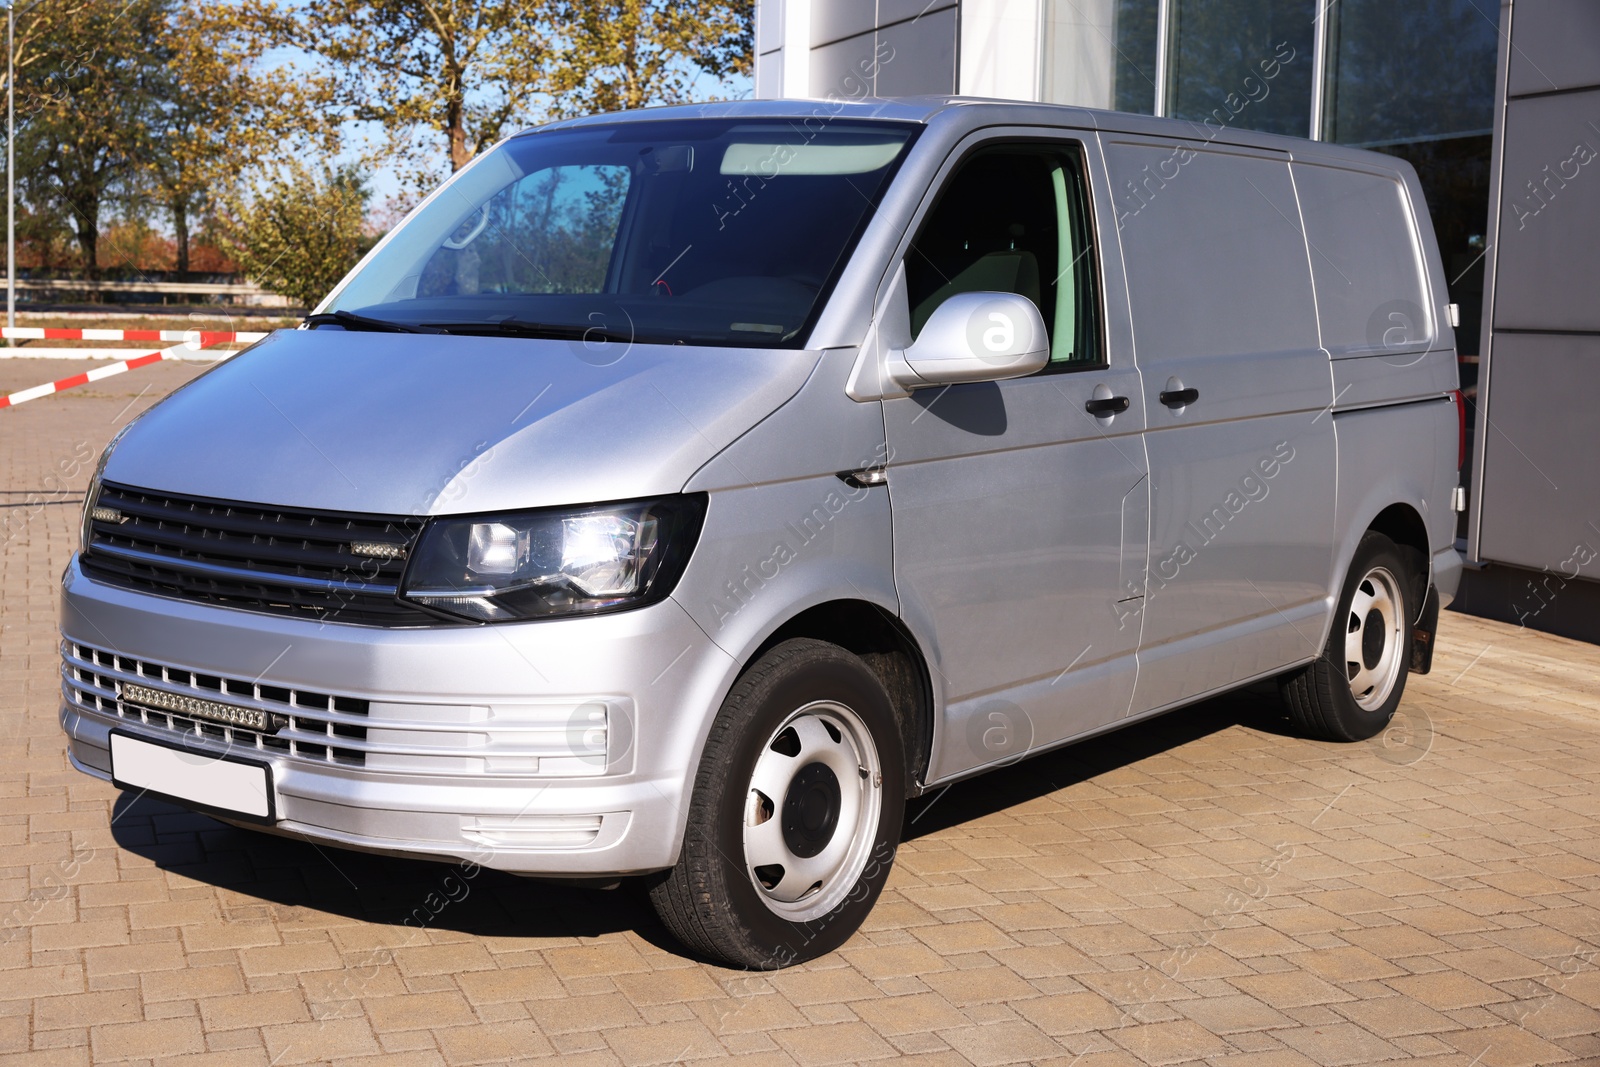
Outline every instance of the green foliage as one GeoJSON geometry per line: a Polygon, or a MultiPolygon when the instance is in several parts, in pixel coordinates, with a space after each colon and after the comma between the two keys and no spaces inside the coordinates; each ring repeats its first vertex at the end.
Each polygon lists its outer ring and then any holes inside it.
{"type": "Polygon", "coordinates": [[[332,156],[340,150],[338,130],[330,123],[305,119],[322,114],[327,103],[318,82],[301,80],[292,66],[268,67],[260,63],[265,42],[211,31],[217,29],[212,13],[225,7],[176,3],[164,25],[165,81],[160,107],[150,119],[150,152],[140,161],[148,200],[166,210],[173,226],[179,272],[189,270],[188,251],[191,222],[225,209],[239,191],[241,177],[263,163],[271,165],[292,154],[303,157],[332,156]]]}
{"type": "MultiPolygon", "coordinates": [[[[176,240],[178,270],[187,270],[190,229],[230,234],[242,266],[262,283],[308,302],[324,294],[356,257],[367,193],[357,174],[376,165],[400,166],[420,192],[455,170],[514,130],[545,118],[707,98],[723,80],[751,72],[752,0],[290,0],[16,0],[20,234],[45,262],[62,263],[67,248],[91,278],[115,255],[99,238],[111,224],[166,219],[176,240]],[[332,171],[310,171],[299,161],[338,159],[352,123],[379,128],[388,142],[355,165],[332,171]],[[298,245],[292,239],[291,217],[308,224],[298,245]]],[[[604,224],[612,207],[604,189],[585,189],[596,211],[564,205],[534,257],[563,290],[588,285],[595,265],[582,262],[586,228],[604,224]]],[[[494,255],[485,279],[518,271],[515,242],[485,240],[475,256],[494,255]]]]}
{"type": "Polygon", "coordinates": [[[377,122],[389,136],[392,153],[419,159],[442,147],[453,172],[506,133],[508,123],[529,113],[537,93],[544,87],[545,39],[549,12],[547,0],[437,0],[426,5],[394,0],[243,0],[207,7],[208,36],[254,41],[258,51],[273,47],[297,48],[321,61],[304,79],[324,99],[324,108],[308,117],[322,122],[377,122]],[[428,144],[415,136],[427,130],[443,138],[428,144]]]}
{"type": "Polygon", "coordinates": [[[566,116],[684,102],[699,96],[696,83],[702,74],[717,79],[751,74],[753,54],[753,0],[569,0],[559,5],[560,63],[552,78],[553,110],[566,116]]]}
{"type": "Polygon", "coordinates": [[[370,245],[363,233],[363,222],[370,191],[354,167],[324,168],[318,174],[296,162],[271,175],[248,203],[240,206],[221,232],[228,251],[250,279],[304,307],[314,307],[344,276],[370,245]]]}
{"type": "Polygon", "coordinates": [[[318,123],[359,121],[379,123],[390,139],[389,152],[413,164],[419,188],[433,185],[438,176],[430,162],[442,156],[453,172],[518,126],[543,118],[705,98],[698,79],[750,74],[754,0],[439,0],[423,5],[400,0],[243,0],[205,7],[206,37],[248,42],[257,54],[274,47],[293,47],[316,57],[321,63],[302,77],[305,91],[323,102],[307,116],[318,123]]]}
{"type": "Polygon", "coordinates": [[[169,92],[166,51],[162,31],[173,0],[90,0],[68,18],[30,41],[29,61],[18,77],[18,168],[25,196],[44,209],[37,214],[62,219],[75,234],[83,266],[92,277],[99,269],[98,245],[103,211],[109,206],[137,199],[143,161],[152,155],[152,127],[169,92]],[[135,42],[134,47],[117,47],[118,40],[135,42]]]}

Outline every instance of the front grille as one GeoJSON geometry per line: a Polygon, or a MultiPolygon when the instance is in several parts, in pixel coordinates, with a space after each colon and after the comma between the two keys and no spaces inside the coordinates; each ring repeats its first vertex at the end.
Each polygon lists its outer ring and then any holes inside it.
{"type": "Polygon", "coordinates": [[[63,699],[67,708],[114,727],[119,721],[187,746],[238,755],[286,756],[316,766],[362,767],[367,774],[497,777],[519,781],[535,778],[595,776],[606,772],[610,759],[613,713],[609,701],[585,698],[557,698],[502,706],[491,716],[487,707],[394,704],[207,674],[66,640],[60,644],[63,699]],[[270,721],[266,730],[233,724],[237,709],[265,713],[270,721]],[[199,707],[202,715],[180,711],[199,707]]]}
{"type": "Polygon", "coordinates": [[[274,614],[374,625],[449,625],[442,619],[396,597],[400,577],[422,524],[422,518],[354,515],[209,500],[104,483],[95,504],[97,513],[117,512],[112,518],[91,518],[88,547],[81,560],[84,571],[98,582],[179,599],[274,614]],[[376,555],[354,555],[350,546],[364,542],[379,549],[376,555]]]}
{"type": "Polygon", "coordinates": [[[224,678],[160,665],[73,643],[62,644],[64,693],[71,706],[128,721],[170,735],[173,740],[211,742],[324,763],[361,766],[365,763],[368,703],[364,700],[224,678]],[[266,732],[205,720],[121,700],[122,687],[134,684],[176,696],[193,696],[268,712],[276,728],[266,732]]]}

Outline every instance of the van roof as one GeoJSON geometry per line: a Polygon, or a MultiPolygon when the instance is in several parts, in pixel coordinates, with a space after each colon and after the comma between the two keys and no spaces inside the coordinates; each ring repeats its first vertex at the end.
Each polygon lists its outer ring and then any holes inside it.
{"type": "Polygon", "coordinates": [[[1024,101],[950,95],[926,95],[891,98],[829,99],[765,99],[662,106],[593,115],[550,123],[522,132],[531,132],[623,123],[709,118],[792,119],[831,118],[909,122],[931,125],[952,121],[975,129],[992,125],[1034,125],[1088,129],[1231,145],[1347,160],[1403,173],[1409,166],[1395,157],[1325,142],[1230,127],[1213,117],[1203,120],[1160,118],[1130,113],[1024,101]]]}

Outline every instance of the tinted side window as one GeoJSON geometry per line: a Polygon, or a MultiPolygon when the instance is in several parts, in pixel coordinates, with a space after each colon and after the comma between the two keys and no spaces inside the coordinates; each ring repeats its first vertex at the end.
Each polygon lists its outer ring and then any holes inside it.
{"type": "Polygon", "coordinates": [[[1081,162],[1077,152],[1065,146],[1018,144],[982,148],[964,161],[950,177],[907,254],[905,263],[913,338],[940,304],[955,293],[979,291],[1012,292],[1026,297],[1037,305],[1051,339],[1051,365],[1097,365],[1101,362],[1095,264],[1081,162]]]}

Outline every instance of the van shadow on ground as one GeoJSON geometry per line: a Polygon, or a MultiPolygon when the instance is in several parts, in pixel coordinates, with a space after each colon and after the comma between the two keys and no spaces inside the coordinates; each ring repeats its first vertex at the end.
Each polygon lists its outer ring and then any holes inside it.
{"type": "MultiPolygon", "coordinates": [[[[627,930],[676,955],[685,952],[660,924],[637,883],[612,890],[540,882],[481,868],[468,880],[458,865],[351,852],[288,837],[240,829],[149,796],[123,792],[114,804],[112,830],[116,844],[166,870],[252,899],[224,901],[225,919],[272,918],[280,922],[305,921],[293,908],[393,926],[417,925],[481,936],[545,938],[586,937],[627,930]]],[[[908,841],[1043,796],[1238,724],[1273,733],[1287,732],[1269,691],[1257,688],[1226,696],[1099,738],[1031,758],[1001,771],[937,790],[908,805],[904,836],[908,841]]]]}

